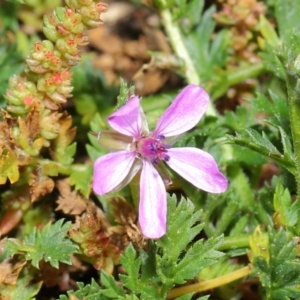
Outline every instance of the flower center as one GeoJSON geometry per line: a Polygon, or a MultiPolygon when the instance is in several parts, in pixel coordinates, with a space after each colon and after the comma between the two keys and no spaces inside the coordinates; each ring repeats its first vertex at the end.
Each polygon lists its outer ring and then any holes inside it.
{"type": "Polygon", "coordinates": [[[167,155],[167,151],[171,147],[163,141],[166,138],[163,136],[157,136],[156,138],[152,137],[148,137],[142,138],[137,142],[137,150],[140,155],[145,158],[149,158],[152,162],[153,163],[157,164],[161,160],[168,161],[170,158],[168,154],[167,155]]]}

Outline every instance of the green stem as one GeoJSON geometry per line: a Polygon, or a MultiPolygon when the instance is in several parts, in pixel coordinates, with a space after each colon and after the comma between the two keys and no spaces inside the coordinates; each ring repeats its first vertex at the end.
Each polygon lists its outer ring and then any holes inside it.
{"type": "Polygon", "coordinates": [[[217,249],[218,250],[223,250],[221,251],[228,250],[229,250],[241,248],[245,248],[249,247],[249,237],[252,235],[246,234],[242,234],[240,235],[224,237],[222,243],[217,249]]]}
{"type": "Polygon", "coordinates": [[[248,65],[235,70],[234,71],[234,72],[228,74],[228,82],[230,86],[241,82],[249,78],[255,78],[265,70],[264,66],[262,62],[252,65],[248,65]]]}
{"type": "Polygon", "coordinates": [[[298,219],[297,223],[296,228],[298,235],[300,232],[300,192],[300,100],[299,93],[297,85],[297,77],[287,73],[287,87],[289,107],[289,113],[294,150],[296,170],[294,173],[297,185],[297,189],[298,211],[298,219]]]}
{"type": "MultiPolygon", "coordinates": [[[[185,75],[186,79],[189,84],[201,85],[201,80],[193,62],[184,43],[181,31],[177,23],[173,21],[172,15],[169,9],[163,9],[161,12],[162,21],[165,29],[170,40],[170,42],[177,56],[181,58],[185,63],[185,75]]],[[[217,116],[217,113],[211,101],[205,115],[217,116]]]]}

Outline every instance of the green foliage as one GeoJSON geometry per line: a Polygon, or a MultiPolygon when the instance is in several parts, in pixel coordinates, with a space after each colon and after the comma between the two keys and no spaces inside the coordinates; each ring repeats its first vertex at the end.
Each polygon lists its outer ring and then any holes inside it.
{"type": "Polygon", "coordinates": [[[205,11],[197,25],[189,33],[184,35],[183,38],[192,60],[202,81],[210,91],[214,91],[215,95],[213,93],[212,98],[218,96],[228,88],[228,83],[221,72],[221,68],[224,67],[228,54],[228,48],[230,41],[228,37],[228,32],[225,30],[219,31],[215,36],[213,40],[211,40],[211,35],[214,30],[216,25],[212,15],[215,13],[215,8],[213,5],[211,8],[205,11]],[[212,87],[210,82],[213,74],[217,77],[213,80],[218,85],[212,87]],[[198,39],[200,35],[202,39],[198,39]]]}
{"type": "Polygon", "coordinates": [[[71,264],[71,254],[76,253],[79,248],[68,239],[66,239],[66,235],[72,223],[68,222],[63,224],[64,220],[62,219],[53,224],[48,223],[47,225],[40,230],[34,229],[29,235],[25,236],[23,244],[15,240],[8,240],[7,243],[8,251],[10,255],[14,255],[20,252],[25,254],[25,259],[29,261],[31,260],[32,265],[39,269],[39,263],[42,259],[45,261],[50,263],[53,267],[58,268],[60,262],[68,264],[71,264]]]}
{"type": "MultiPolygon", "coordinates": [[[[15,17],[17,12],[18,4],[19,2],[20,4],[22,0],[17,0],[13,1],[2,1],[1,5],[0,16],[1,23],[3,26],[3,28],[11,30],[17,30],[18,28],[18,23],[16,18],[15,17]]],[[[12,67],[11,72],[13,69],[12,67]]]]}
{"type": "Polygon", "coordinates": [[[286,151],[285,151],[284,155],[280,153],[278,149],[271,143],[264,131],[261,135],[257,130],[251,129],[245,129],[238,133],[237,133],[235,137],[231,136],[227,136],[229,141],[227,142],[246,147],[256,152],[260,153],[269,158],[270,158],[279,164],[284,167],[292,173],[296,172],[295,171],[294,162],[292,156],[291,149],[291,145],[287,138],[285,132],[281,128],[283,134],[282,137],[284,147],[286,151]]]}
{"type": "Polygon", "coordinates": [[[91,166],[89,165],[81,165],[76,168],[73,169],[75,169],[71,174],[69,178],[70,178],[70,184],[75,186],[75,190],[76,190],[80,191],[87,199],[91,191],[91,186],[90,184],[92,176],[93,170],[91,166]]]}
{"type": "MultiPolygon", "coordinates": [[[[188,200],[181,199],[177,206],[175,197],[168,198],[168,227],[167,234],[162,238],[154,242],[149,242],[149,251],[147,253],[142,250],[138,253],[131,243],[127,248],[119,260],[127,274],[119,274],[122,285],[118,284],[113,276],[101,271],[101,282],[102,288],[96,292],[96,284],[94,282],[90,285],[84,286],[80,283],[78,292],[69,292],[69,295],[79,296],[83,297],[83,295],[90,299],[94,296],[93,291],[95,290],[95,294],[102,299],[164,299],[171,288],[176,284],[183,284],[188,280],[194,278],[202,269],[211,265],[219,260],[223,255],[221,252],[215,250],[221,242],[222,238],[211,238],[206,241],[200,240],[192,244],[190,244],[203,228],[203,224],[199,224],[200,212],[196,212],[193,204],[188,200]],[[93,285],[95,289],[91,289],[93,285]]],[[[176,299],[191,299],[192,294],[187,294],[176,299]]],[[[68,299],[65,297],[60,297],[61,300],[68,299]]],[[[207,296],[198,299],[207,299],[207,296]]]]}
{"type": "Polygon", "coordinates": [[[135,94],[135,90],[133,86],[131,86],[128,84],[121,78],[120,81],[120,88],[119,95],[117,98],[117,106],[115,107],[115,111],[116,110],[125,104],[127,104],[126,103],[130,97],[130,96],[135,94]]]}
{"type": "MultiPolygon", "coordinates": [[[[3,108],[5,105],[5,101],[3,96],[8,87],[8,80],[12,75],[20,72],[23,67],[23,59],[21,55],[17,50],[16,45],[12,44],[5,38],[4,33],[0,31],[0,40],[2,41],[0,44],[0,108],[3,108]]],[[[0,15],[1,18],[1,12],[0,15]]],[[[2,7],[1,10],[2,12],[2,7]]]]}
{"type": "Polygon", "coordinates": [[[98,69],[93,66],[91,60],[92,56],[84,56],[83,60],[72,70],[74,71],[73,78],[73,83],[74,89],[73,93],[75,102],[75,106],[77,113],[81,116],[80,123],[85,125],[89,124],[92,119],[99,110],[103,111],[104,110],[111,106],[114,99],[117,95],[117,88],[112,86],[108,86],[102,72],[98,69]]]}
{"type": "Polygon", "coordinates": [[[300,26],[297,11],[299,11],[300,7],[300,5],[299,1],[295,0],[291,0],[284,2],[280,0],[276,0],[274,4],[275,4],[275,16],[278,23],[279,34],[281,39],[285,42],[289,42],[291,37],[291,33],[300,33],[300,26]]]}
{"type": "MultiPolygon", "coordinates": [[[[164,32],[183,67],[165,69],[155,65],[159,74],[169,78],[160,88],[161,93],[145,96],[141,102],[152,130],[157,120],[184,84],[197,83],[205,88],[222,112],[218,113],[211,102],[207,114],[196,127],[183,135],[176,143],[175,147],[196,147],[208,152],[215,158],[222,173],[226,173],[229,183],[228,192],[219,195],[203,192],[170,170],[173,185],[166,190],[177,195],[168,199],[168,213],[167,234],[159,240],[142,240],[138,224],[137,207],[126,210],[119,206],[114,216],[109,198],[126,196],[126,201],[135,203],[139,194],[131,191],[129,187],[109,195],[97,196],[107,219],[99,221],[108,235],[100,241],[112,242],[120,260],[108,263],[112,275],[101,271],[99,282],[88,277],[85,281],[90,284],[78,283],[78,291],[70,291],[59,299],[166,299],[173,288],[190,283],[193,279],[218,281],[220,275],[228,275],[241,267],[248,257],[265,300],[300,299],[300,268],[296,241],[300,231],[300,136],[299,132],[300,58],[300,26],[298,20],[300,5],[298,0],[264,0],[269,9],[265,13],[260,1],[245,18],[248,1],[231,9],[229,1],[179,0],[141,1],[156,8],[165,31],[157,28],[148,33],[149,20],[142,25],[132,21],[125,37],[126,41],[133,32],[135,43],[160,42],[160,34],[164,32]],[[182,82],[175,78],[174,73],[183,77],[182,82]],[[266,232],[259,232],[254,228],[267,228],[266,232]],[[234,39],[242,32],[241,40],[234,39]],[[245,49],[237,50],[245,42],[245,49]],[[268,74],[258,76],[268,69],[268,74]]],[[[57,43],[37,44],[27,60],[28,67],[22,75],[25,79],[11,84],[12,100],[16,95],[24,110],[13,107],[20,118],[7,117],[7,130],[0,131],[2,142],[0,177],[2,198],[0,230],[9,234],[1,257],[2,261],[12,255],[15,261],[28,261],[20,273],[6,265],[8,277],[17,273],[16,286],[1,285],[1,296],[13,299],[34,299],[41,286],[40,278],[45,271],[38,262],[45,261],[58,268],[60,262],[71,264],[70,256],[80,250],[66,237],[71,224],[60,219],[54,225],[46,222],[61,215],[54,212],[57,195],[56,176],[68,176],[67,190],[70,184],[86,198],[70,204],[66,193],[64,210],[80,211],[80,205],[88,205],[85,222],[89,222],[89,208],[93,207],[101,215],[99,208],[92,203],[96,195],[91,196],[92,162],[108,152],[98,145],[97,133],[108,128],[106,120],[109,114],[126,103],[135,92],[134,87],[122,80],[118,97],[118,88],[108,85],[101,71],[95,67],[89,54],[85,55],[77,67],[73,68],[72,86],[67,78],[63,85],[52,85],[48,75],[59,81],[61,73],[80,60],[81,52],[71,44],[78,44],[84,53],[89,51],[81,29],[93,27],[100,23],[99,14],[88,13],[105,7],[94,3],[81,9],[84,1],[66,0],[67,6],[75,9],[58,8],[45,19],[45,34],[57,43]],[[40,105],[30,120],[27,113],[33,100],[40,105]],[[36,152],[32,151],[35,138],[41,138],[36,152]],[[41,109],[53,110],[53,116],[43,114],[41,109]],[[68,111],[72,118],[59,115],[64,110],[68,111]],[[43,122],[47,130],[38,128],[40,118],[43,122]],[[71,92],[72,102],[64,104],[71,92]],[[35,90],[22,88],[34,84],[35,90]],[[35,203],[29,202],[35,194],[35,203]],[[93,132],[88,134],[89,126],[93,132]],[[88,138],[89,143],[84,150],[88,138]]],[[[7,89],[9,77],[21,70],[20,39],[26,36],[32,12],[20,21],[17,16],[21,16],[18,3],[27,2],[39,11],[44,12],[49,1],[29,1],[15,0],[1,4],[0,23],[2,30],[0,37],[0,94],[4,94],[7,89]]],[[[240,281],[213,289],[213,299],[240,298],[240,281]]],[[[133,57],[128,43],[120,52],[135,68],[124,71],[125,77],[146,60],[133,57]]],[[[109,31],[115,39],[120,25],[108,22],[109,31]]],[[[189,292],[176,299],[195,299],[195,294],[189,292]]],[[[96,231],[94,243],[98,242],[101,232],[96,231]]],[[[4,97],[0,96],[0,108],[5,106],[4,97]]],[[[208,299],[208,295],[197,299],[208,299]]],[[[118,40],[124,43],[124,36],[118,40]]],[[[92,222],[83,226],[93,226],[92,222]]]]}
{"type": "Polygon", "coordinates": [[[201,14],[203,10],[204,6],[204,1],[202,0],[194,0],[192,1],[180,0],[175,2],[177,2],[177,9],[174,13],[174,18],[177,19],[181,19],[182,27],[183,31],[187,31],[191,29],[198,24],[201,19],[201,14]]]}
{"type": "Polygon", "coordinates": [[[189,201],[180,201],[177,208],[175,198],[169,200],[168,234],[156,242],[157,246],[161,248],[161,256],[156,256],[157,266],[157,271],[165,285],[171,285],[175,283],[179,284],[183,284],[187,279],[192,278],[203,268],[215,262],[216,260],[224,254],[214,250],[221,242],[221,238],[216,238],[208,239],[207,241],[199,240],[190,247],[188,249],[183,256],[182,252],[195,237],[203,229],[203,224],[197,224],[202,213],[198,211],[193,213],[194,209],[194,205],[189,201]]]}
{"type": "Polygon", "coordinates": [[[297,201],[292,202],[291,196],[289,190],[283,187],[282,183],[278,183],[275,191],[274,198],[274,208],[276,212],[275,217],[274,215],[275,222],[279,225],[287,227],[292,233],[297,220],[298,199],[297,201]]]}
{"type": "Polygon", "coordinates": [[[160,299],[164,298],[169,290],[176,284],[182,284],[187,280],[193,278],[201,269],[207,267],[219,259],[224,254],[214,250],[222,240],[219,238],[213,238],[206,241],[200,240],[194,243],[192,247],[186,248],[189,244],[202,229],[203,225],[196,223],[199,221],[200,213],[194,212],[194,206],[190,201],[182,199],[176,207],[176,202],[175,198],[169,198],[168,203],[168,230],[166,235],[156,242],[156,247],[150,245],[150,251],[147,255],[142,252],[138,258],[136,252],[132,246],[128,247],[121,259],[122,266],[127,270],[127,275],[119,275],[125,286],[137,295],[141,295],[141,299],[145,299],[149,297],[152,299],[160,299]],[[152,267],[154,262],[156,265],[156,275],[152,267]]]}
{"type": "Polygon", "coordinates": [[[91,284],[84,285],[83,283],[79,282],[78,285],[78,290],[74,292],[75,291],[68,291],[68,296],[65,295],[61,295],[59,299],[61,300],[74,299],[75,296],[78,299],[95,300],[102,299],[99,285],[96,283],[94,279],[93,278],[91,284]]]}
{"type": "MultiPolygon", "coordinates": [[[[94,161],[102,155],[108,152],[107,151],[107,150],[100,146],[97,140],[97,137],[90,133],[88,136],[91,143],[91,145],[87,144],[86,147],[88,153],[90,158],[94,161]]],[[[106,129],[106,121],[105,123],[98,112],[93,118],[90,123],[90,126],[93,133],[99,133],[101,130],[106,129]]]]}
{"type": "Polygon", "coordinates": [[[253,263],[254,266],[253,275],[258,275],[264,288],[265,300],[280,300],[299,299],[300,295],[299,285],[300,281],[300,261],[297,257],[297,242],[295,238],[292,238],[290,234],[281,228],[277,231],[269,228],[268,232],[269,240],[269,246],[266,250],[268,254],[269,258],[261,256],[255,256],[253,263]]]}

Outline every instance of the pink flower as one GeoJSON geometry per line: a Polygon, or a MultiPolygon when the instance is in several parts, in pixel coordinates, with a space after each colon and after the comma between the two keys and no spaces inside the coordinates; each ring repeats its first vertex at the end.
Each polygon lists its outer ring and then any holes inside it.
{"type": "Polygon", "coordinates": [[[111,191],[119,190],[129,183],[134,176],[141,170],[140,187],[139,222],[143,233],[146,237],[157,239],[166,234],[167,197],[164,183],[159,173],[160,165],[164,162],[177,173],[198,188],[211,193],[221,193],[227,189],[227,179],[219,172],[218,167],[213,157],[206,152],[199,149],[190,147],[180,148],[171,148],[171,144],[183,133],[189,130],[197,124],[203,115],[209,103],[209,95],[201,88],[194,85],[189,85],[180,93],[160,118],[153,132],[149,132],[146,120],[137,96],[132,96],[127,103],[111,115],[108,119],[108,123],[116,131],[103,131],[98,135],[99,143],[111,150],[116,151],[98,158],[95,163],[94,170],[93,190],[96,194],[103,195],[111,191]]]}

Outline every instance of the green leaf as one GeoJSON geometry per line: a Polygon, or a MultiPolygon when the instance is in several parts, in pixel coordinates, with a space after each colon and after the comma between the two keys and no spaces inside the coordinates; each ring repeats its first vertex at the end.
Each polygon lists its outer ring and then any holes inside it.
{"type": "MultiPolygon", "coordinates": [[[[88,134],[89,139],[92,145],[87,144],[86,147],[88,153],[90,158],[94,161],[102,155],[106,154],[107,150],[100,146],[97,140],[97,137],[90,133],[91,134],[88,134]]],[[[106,124],[101,117],[99,113],[96,113],[90,123],[90,127],[93,133],[99,133],[102,129],[107,129],[107,125],[106,124]]]]}
{"type": "Polygon", "coordinates": [[[276,213],[275,221],[279,223],[279,225],[287,226],[288,227],[292,230],[297,221],[298,202],[297,200],[293,202],[292,201],[290,193],[288,189],[284,188],[282,184],[278,182],[275,192],[274,197],[274,206],[276,213]]]}
{"type": "Polygon", "coordinates": [[[245,129],[238,133],[237,133],[235,137],[227,135],[227,142],[248,148],[254,151],[262,154],[267,157],[272,159],[279,164],[284,167],[293,174],[295,171],[295,166],[294,162],[290,160],[279,152],[276,147],[272,144],[265,133],[260,134],[255,129],[249,128],[251,129],[245,129]]]}
{"type": "Polygon", "coordinates": [[[133,291],[135,290],[138,291],[137,287],[140,288],[139,275],[139,273],[141,265],[141,258],[137,257],[137,253],[131,243],[126,249],[122,256],[121,255],[120,261],[122,265],[126,270],[127,271],[127,275],[120,275],[120,278],[124,280],[124,282],[125,286],[133,291]]]}
{"type": "Polygon", "coordinates": [[[262,58],[265,68],[274,74],[279,78],[282,80],[286,80],[286,75],[284,66],[280,60],[277,54],[281,54],[281,49],[275,49],[268,44],[266,44],[265,47],[264,52],[259,53],[261,58],[262,58]]]}
{"type": "Polygon", "coordinates": [[[76,190],[80,191],[84,197],[85,196],[87,199],[91,191],[91,183],[93,170],[92,166],[88,165],[83,165],[81,166],[80,166],[72,172],[69,178],[70,180],[71,185],[74,185],[76,190]]]}
{"type": "MultiPolygon", "coordinates": [[[[16,45],[12,45],[10,41],[6,38],[6,34],[0,29],[0,41],[1,39],[0,48],[0,108],[3,108],[5,106],[6,102],[4,98],[5,91],[8,89],[8,85],[9,79],[12,75],[20,73],[23,68],[23,59],[21,55],[17,50],[16,45]]],[[[13,11],[15,10],[14,5],[10,3],[1,3],[0,17],[1,21],[1,26],[3,26],[3,21],[7,26],[15,27],[11,30],[17,30],[17,23],[14,19],[15,15],[10,15],[17,12],[13,11]],[[15,25],[10,23],[15,22],[15,25]]]]}
{"type": "Polygon", "coordinates": [[[282,127],[277,128],[279,129],[281,137],[281,141],[283,146],[284,156],[287,161],[294,161],[294,153],[293,153],[291,140],[287,133],[286,133],[282,127]]]}
{"type": "Polygon", "coordinates": [[[118,285],[113,276],[108,274],[103,271],[101,273],[101,284],[107,289],[102,289],[100,294],[110,299],[117,299],[122,296],[123,298],[125,295],[125,293],[122,287],[123,286],[118,285]]]}
{"type": "Polygon", "coordinates": [[[136,295],[142,295],[141,298],[144,299],[160,299],[156,289],[158,288],[153,285],[152,286],[153,278],[145,277],[140,275],[142,260],[141,256],[137,257],[137,253],[131,243],[122,255],[120,261],[127,273],[126,275],[120,274],[120,277],[126,287],[132,291],[136,295]]]}
{"type": "Polygon", "coordinates": [[[259,274],[262,285],[265,290],[265,300],[271,300],[296,299],[300,298],[300,291],[298,287],[300,283],[300,260],[296,257],[298,256],[297,247],[297,240],[291,237],[290,233],[286,232],[281,227],[278,232],[270,228],[269,231],[269,246],[266,250],[269,254],[269,260],[261,256],[255,256],[253,263],[254,269],[253,274],[255,275],[259,274]]]}
{"type": "Polygon", "coordinates": [[[125,105],[130,97],[130,96],[135,94],[135,90],[134,86],[130,86],[130,85],[126,83],[124,79],[120,78],[120,90],[119,95],[117,98],[117,105],[115,108],[115,110],[119,109],[121,106],[125,105]]]}
{"type": "Polygon", "coordinates": [[[59,162],[61,162],[63,164],[68,165],[72,164],[72,163],[74,160],[73,156],[75,155],[76,151],[76,149],[77,143],[75,142],[65,148],[64,151],[61,152],[61,154],[59,162]]]}
{"type": "Polygon", "coordinates": [[[275,13],[276,19],[278,23],[279,33],[281,39],[286,42],[289,42],[291,37],[291,33],[300,33],[299,15],[298,13],[300,10],[300,2],[297,0],[290,0],[286,1],[276,0],[275,3],[275,13]]]}
{"type": "Polygon", "coordinates": [[[7,178],[9,179],[11,183],[18,181],[20,175],[19,172],[18,161],[15,152],[10,149],[6,149],[4,148],[1,154],[0,161],[0,184],[4,184],[7,180],[7,178]]]}
{"type": "Polygon", "coordinates": [[[229,45],[230,41],[227,30],[221,30],[217,33],[214,33],[214,40],[211,39],[213,33],[216,25],[213,16],[216,10],[214,5],[206,10],[202,16],[200,21],[195,28],[189,32],[185,32],[182,37],[192,60],[202,81],[208,84],[206,86],[210,92],[212,83],[210,82],[214,78],[213,82],[217,81],[216,76],[220,75],[215,71],[220,69],[225,65],[228,54],[229,45]]]}
{"type": "Polygon", "coordinates": [[[186,32],[190,30],[196,25],[200,22],[203,9],[204,5],[204,1],[202,0],[195,0],[189,1],[183,0],[182,2],[181,0],[173,15],[175,20],[181,19],[180,22],[182,25],[182,29],[185,33],[186,32]]]}
{"type": "Polygon", "coordinates": [[[102,299],[100,286],[96,283],[94,279],[93,278],[91,284],[84,285],[82,282],[77,283],[78,287],[78,290],[74,292],[75,291],[68,291],[68,296],[62,295],[61,295],[59,299],[62,300],[82,299],[89,300],[97,300],[102,299]]]}
{"type": "Polygon", "coordinates": [[[209,239],[205,242],[202,240],[197,241],[187,249],[187,247],[195,237],[202,230],[203,226],[202,224],[197,224],[200,218],[201,212],[194,212],[194,206],[191,201],[182,199],[176,208],[176,199],[174,197],[168,199],[168,208],[169,212],[168,217],[168,230],[166,235],[155,243],[161,250],[162,256],[156,256],[157,264],[157,271],[163,283],[167,286],[172,287],[175,283],[180,284],[184,283],[187,279],[192,278],[198,274],[201,269],[210,265],[217,261],[223,254],[221,252],[214,250],[221,242],[221,238],[215,238],[209,239]]]}
{"type": "Polygon", "coordinates": [[[82,119],[81,120],[82,124],[89,124],[93,117],[97,112],[97,106],[94,100],[94,96],[89,94],[82,94],[84,93],[80,94],[74,99],[76,99],[75,104],[76,112],[77,110],[78,114],[82,115],[82,119]]]}
{"type": "Polygon", "coordinates": [[[279,37],[278,36],[274,28],[268,19],[264,18],[266,17],[262,15],[260,15],[259,24],[259,28],[262,35],[266,41],[270,46],[275,47],[279,45],[280,43],[279,37]]]}
{"type": "Polygon", "coordinates": [[[94,115],[98,109],[102,111],[112,105],[115,98],[118,95],[116,87],[110,86],[106,83],[105,77],[99,68],[95,68],[92,62],[93,57],[90,55],[84,55],[82,61],[76,66],[72,68],[73,74],[72,86],[74,87],[73,93],[74,97],[75,105],[77,112],[83,117],[82,122],[86,124],[94,115]],[[85,104],[90,104],[89,106],[85,106],[85,104]]]}
{"type": "Polygon", "coordinates": [[[16,243],[8,240],[7,245],[10,251],[10,254],[13,255],[19,252],[24,252],[26,260],[31,260],[34,267],[39,268],[39,261],[43,259],[44,260],[50,263],[53,267],[58,268],[59,266],[59,261],[67,264],[71,264],[71,255],[78,251],[78,247],[70,240],[66,238],[67,233],[71,225],[71,222],[67,222],[63,224],[64,220],[62,219],[53,224],[49,223],[44,227],[40,230],[36,230],[36,226],[30,235],[25,236],[23,244],[16,243]]]}
{"type": "Polygon", "coordinates": [[[253,109],[249,111],[249,108],[247,108],[243,106],[238,106],[235,111],[225,111],[224,116],[224,117],[221,122],[223,126],[224,125],[232,130],[237,131],[241,129],[242,128],[247,128],[254,125],[255,124],[254,115],[254,111],[253,109]]]}
{"type": "Polygon", "coordinates": [[[270,124],[275,127],[282,127],[288,134],[290,131],[289,110],[287,100],[277,94],[271,90],[269,90],[270,99],[264,95],[259,93],[256,95],[258,96],[251,100],[251,104],[258,113],[262,113],[267,114],[266,120],[270,124]]]}

